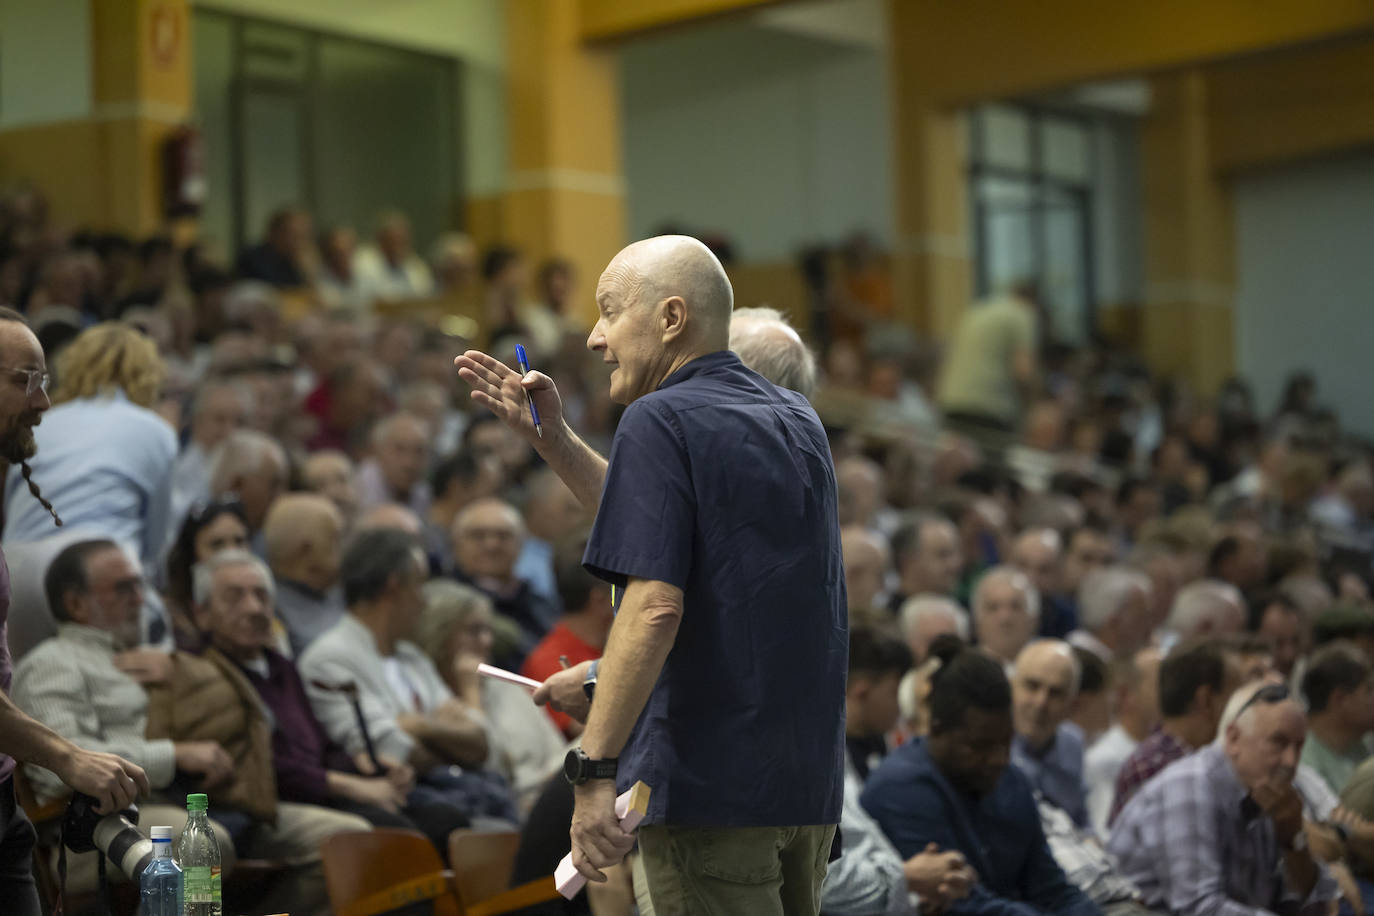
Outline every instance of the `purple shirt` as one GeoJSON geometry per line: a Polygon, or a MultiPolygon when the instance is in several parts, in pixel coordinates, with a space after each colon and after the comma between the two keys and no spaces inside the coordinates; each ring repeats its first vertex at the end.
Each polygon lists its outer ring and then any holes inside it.
{"type": "MultiPolygon", "coordinates": [[[[11,686],[13,670],[8,644],[8,616],[11,595],[9,570],[4,557],[3,549],[0,549],[0,689],[8,696],[11,686]]],[[[15,768],[15,761],[10,757],[0,753],[0,781],[10,778],[15,768]]]]}

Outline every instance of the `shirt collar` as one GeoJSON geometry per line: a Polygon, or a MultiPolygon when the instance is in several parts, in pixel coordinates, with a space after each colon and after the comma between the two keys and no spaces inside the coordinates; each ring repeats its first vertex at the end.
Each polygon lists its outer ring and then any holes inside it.
{"type": "Polygon", "coordinates": [[[659,391],[685,381],[703,372],[715,369],[742,365],[738,357],[732,350],[721,350],[698,357],[692,360],[669,376],[657,387],[659,391]]]}
{"type": "Polygon", "coordinates": [[[1224,810],[1236,811],[1243,821],[1249,821],[1258,814],[1258,809],[1244,804],[1249,798],[1249,792],[1240,781],[1229,759],[1222,748],[1215,745],[1209,745],[1196,752],[1205,757],[1205,765],[1210,783],[1219,806],[1224,810]]]}
{"type": "Polygon", "coordinates": [[[64,639],[88,645],[105,650],[112,654],[116,651],[112,634],[94,627],[71,622],[58,623],[59,635],[64,639]]]}

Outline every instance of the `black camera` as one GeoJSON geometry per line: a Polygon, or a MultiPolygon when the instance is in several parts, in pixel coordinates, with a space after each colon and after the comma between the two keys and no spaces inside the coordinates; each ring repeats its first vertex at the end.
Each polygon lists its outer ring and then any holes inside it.
{"type": "Polygon", "coordinates": [[[67,849],[75,853],[99,851],[127,877],[136,880],[151,861],[154,855],[152,843],[137,827],[139,816],[137,806],[131,806],[121,811],[103,815],[97,812],[98,799],[77,792],[70,800],[63,822],[62,839],[67,849]]]}

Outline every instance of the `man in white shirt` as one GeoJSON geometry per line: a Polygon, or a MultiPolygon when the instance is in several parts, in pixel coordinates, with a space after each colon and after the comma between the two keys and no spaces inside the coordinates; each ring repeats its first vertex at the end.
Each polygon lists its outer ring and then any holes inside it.
{"type": "Polygon", "coordinates": [[[1129,659],[1115,665],[1116,721],[1108,731],[1088,749],[1085,755],[1084,776],[1087,787],[1089,817],[1092,827],[1100,837],[1108,836],[1108,819],[1115,791],[1115,783],[1122,766],[1142,740],[1158,725],[1160,717],[1158,689],[1158,675],[1162,655],[1153,647],[1139,651],[1129,659]]]}

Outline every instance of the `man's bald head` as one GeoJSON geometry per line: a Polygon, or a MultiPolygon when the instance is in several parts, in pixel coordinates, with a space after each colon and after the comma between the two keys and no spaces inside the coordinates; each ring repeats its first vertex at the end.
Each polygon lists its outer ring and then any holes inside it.
{"type": "Polygon", "coordinates": [[[724,331],[724,341],[728,341],[728,327],[734,301],[732,286],[720,262],[705,244],[690,236],[666,235],[638,241],[626,247],[614,257],[602,275],[602,282],[598,284],[598,299],[607,283],[620,285],[634,304],[652,306],[672,297],[681,297],[699,319],[719,333],[724,331]]]}
{"type": "Polygon", "coordinates": [[[344,523],[343,515],[333,501],[322,495],[311,493],[291,493],[279,497],[273,504],[265,520],[263,530],[267,559],[277,578],[296,581],[322,592],[337,580],[344,523]]]}
{"type": "Polygon", "coordinates": [[[632,244],[615,256],[600,278],[596,295],[599,317],[587,340],[588,348],[602,355],[603,361],[614,366],[610,380],[610,399],[625,405],[657,389],[666,378],[695,358],[728,349],[733,292],[719,260],[699,241],[683,236],[662,236],[632,244]]]}
{"type": "Polygon", "coordinates": [[[455,564],[460,571],[473,578],[485,578],[505,582],[514,580],[514,567],[524,539],[525,531],[520,514],[510,504],[495,498],[483,498],[474,501],[460,511],[454,519],[452,531],[455,564]]]}

